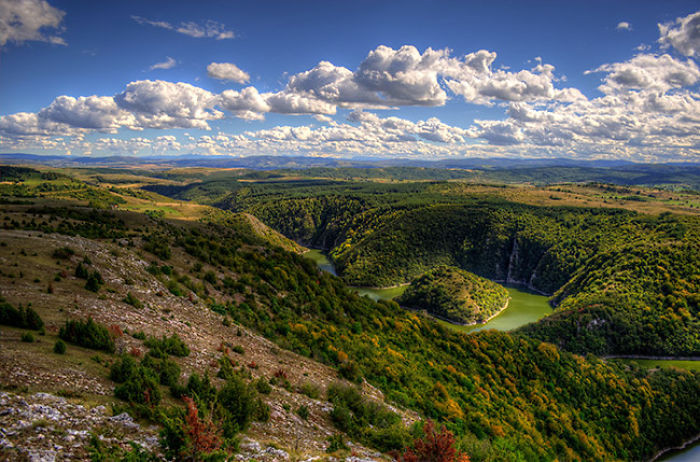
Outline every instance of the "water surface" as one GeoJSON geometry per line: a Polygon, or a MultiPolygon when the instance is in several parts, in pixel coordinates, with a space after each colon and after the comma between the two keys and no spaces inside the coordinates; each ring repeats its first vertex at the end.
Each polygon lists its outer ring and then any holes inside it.
{"type": "MultiPolygon", "coordinates": [[[[464,332],[474,332],[485,329],[510,330],[538,320],[553,312],[545,296],[540,295],[518,286],[506,286],[510,299],[507,308],[485,324],[470,326],[461,326],[443,321],[438,321],[449,328],[464,332]]],[[[407,285],[396,287],[379,289],[360,287],[354,287],[359,295],[366,296],[374,300],[387,299],[392,299],[402,294],[406,290],[407,285]]],[[[333,264],[321,250],[311,250],[303,255],[314,260],[321,270],[336,274],[333,264]]]]}

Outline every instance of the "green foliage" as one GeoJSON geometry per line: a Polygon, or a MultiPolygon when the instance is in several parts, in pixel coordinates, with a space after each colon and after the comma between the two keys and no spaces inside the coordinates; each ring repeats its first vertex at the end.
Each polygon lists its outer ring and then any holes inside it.
{"type": "Polygon", "coordinates": [[[150,354],[157,357],[167,357],[167,355],[171,355],[179,357],[185,357],[190,354],[190,350],[181,338],[176,334],[172,334],[170,337],[164,336],[159,339],[155,337],[149,337],[144,341],[144,345],[151,349],[150,354]]]}
{"type": "Polygon", "coordinates": [[[75,251],[71,248],[66,246],[55,249],[51,256],[56,259],[64,259],[62,260],[68,259],[74,255],[75,255],[75,251]]]}
{"type": "Polygon", "coordinates": [[[21,341],[24,342],[29,343],[33,343],[35,340],[33,334],[30,332],[24,332],[21,336],[21,341]]]}
{"type": "MultiPolygon", "coordinates": [[[[262,334],[279,345],[342,370],[352,370],[385,393],[386,399],[447,425],[462,441],[477,441],[491,460],[590,460],[647,459],[662,447],[678,444],[700,432],[700,380],[698,374],[673,370],[654,371],[578,356],[520,334],[485,332],[463,336],[415,313],[406,313],[391,303],[377,303],[357,295],[334,276],[319,272],[312,261],[270,246],[246,229],[212,223],[154,223],[152,227],[167,236],[172,247],[221,273],[221,300],[243,300],[222,305],[232,320],[262,334]]],[[[507,275],[553,293],[572,279],[576,281],[560,300],[559,326],[576,325],[575,313],[593,312],[603,302],[621,307],[613,325],[627,318],[629,329],[623,337],[614,330],[592,335],[606,346],[614,332],[621,346],[637,332],[650,332],[663,348],[676,344],[687,350],[688,341],[676,342],[675,334],[695,334],[697,279],[697,226],[695,217],[651,217],[613,210],[542,208],[498,202],[480,197],[456,197],[460,185],[412,184],[355,186],[354,198],[347,199],[348,184],[329,185],[308,201],[300,193],[285,199],[291,185],[272,185],[263,187],[287,189],[273,198],[259,185],[249,185],[248,195],[237,194],[232,206],[260,211],[266,222],[299,225],[320,247],[338,242],[333,256],[346,274],[398,282],[397,275],[419,275],[436,264],[453,264],[494,280],[507,275]],[[630,251],[635,247],[654,250],[643,257],[630,251]],[[596,297],[611,296],[610,300],[587,298],[578,291],[592,292],[596,297]],[[662,269],[670,275],[655,281],[662,269]],[[291,217],[295,206],[302,221],[291,217]]],[[[138,215],[96,211],[94,216],[68,208],[37,211],[40,217],[60,217],[49,231],[94,236],[142,236],[133,223],[141,223],[138,215]]],[[[335,418],[361,434],[369,446],[382,447],[398,442],[394,429],[362,424],[363,409],[342,405],[335,418]]],[[[195,392],[206,399],[201,413],[215,408],[217,391],[201,377],[198,386],[173,387],[173,394],[195,392]]],[[[25,229],[48,229],[37,223],[25,229]]]]}
{"type": "Polygon", "coordinates": [[[82,262],[77,265],[75,272],[75,276],[78,278],[87,280],[89,276],[89,272],[86,266],[84,266],[82,262]]]}
{"type": "Polygon", "coordinates": [[[139,405],[156,406],[160,403],[161,395],[159,385],[158,371],[155,370],[155,365],[144,362],[139,365],[133,357],[126,355],[122,355],[117,361],[113,363],[110,369],[110,379],[118,383],[114,391],[116,397],[125,401],[139,405]]]}
{"type": "Polygon", "coordinates": [[[141,301],[137,298],[130,292],[129,291],[123,300],[123,301],[128,304],[138,309],[144,308],[143,307],[143,305],[141,301]]]}
{"type": "Polygon", "coordinates": [[[321,395],[321,390],[319,386],[315,384],[308,382],[304,382],[299,388],[299,392],[304,395],[310,398],[315,399],[319,399],[321,395]]]}
{"type": "Polygon", "coordinates": [[[308,419],[310,415],[308,406],[304,405],[300,405],[295,411],[298,416],[304,420],[308,420],[308,419]]]}
{"type": "Polygon", "coordinates": [[[53,352],[57,354],[65,354],[66,352],[66,343],[59,339],[55,343],[53,348],[53,352]]]}
{"type": "Polygon", "coordinates": [[[20,306],[16,308],[9,303],[0,298],[0,324],[34,330],[41,330],[45,324],[36,311],[29,307],[20,306]]]}
{"type": "Polygon", "coordinates": [[[396,301],[405,306],[418,309],[425,309],[431,314],[451,322],[466,324],[484,322],[504,308],[508,300],[508,294],[504,287],[491,281],[455,267],[439,266],[432,269],[413,281],[407,289],[396,301]]]}
{"type": "Polygon", "coordinates": [[[85,285],[85,289],[94,292],[98,292],[101,287],[104,283],[104,281],[100,273],[96,269],[88,275],[87,280],[85,285]]]}
{"type": "Polygon", "coordinates": [[[271,385],[270,385],[268,379],[267,381],[264,377],[260,377],[259,379],[255,381],[255,387],[258,393],[264,394],[266,395],[271,393],[272,389],[271,385]]]}
{"type": "Polygon", "coordinates": [[[367,400],[353,387],[348,387],[338,383],[330,385],[327,392],[329,401],[333,404],[334,408],[331,412],[331,418],[338,429],[366,444],[385,452],[402,449],[408,441],[408,433],[401,421],[401,417],[380,404],[367,400]]]}
{"type": "Polygon", "coordinates": [[[115,348],[114,341],[111,336],[109,330],[104,326],[96,322],[91,317],[84,321],[80,320],[68,320],[59,332],[59,337],[64,340],[71,343],[88,348],[105,351],[110,353],[114,352],[115,348]]]}
{"type": "Polygon", "coordinates": [[[325,452],[332,453],[338,451],[345,451],[349,449],[346,445],[344,441],[342,433],[338,433],[331,435],[328,439],[329,444],[325,452]]]}
{"type": "Polygon", "coordinates": [[[88,454],[90,458],[91,462],[155,462],[160,460],[157,455],[143,448],[139,445],[133,442],[129,442],[129,449],[125,449],[117,445],[111,446],[104,442],[96,435],[92,433],[89,443],[86,448],[88,454]]]}

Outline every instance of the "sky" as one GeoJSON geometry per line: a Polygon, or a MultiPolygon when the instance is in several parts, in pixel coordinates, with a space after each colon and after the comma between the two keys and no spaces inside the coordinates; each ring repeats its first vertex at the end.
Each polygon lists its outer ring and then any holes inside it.
{"type": "Polygon", "coordinates": [[[387,1],[154,1],[0,0],[0,152],[102,156],[121,155],[295,155],[346,158],[529,158],[616,159],[640,162],[700,161],[700,8],[697,1],[387,1]]]}

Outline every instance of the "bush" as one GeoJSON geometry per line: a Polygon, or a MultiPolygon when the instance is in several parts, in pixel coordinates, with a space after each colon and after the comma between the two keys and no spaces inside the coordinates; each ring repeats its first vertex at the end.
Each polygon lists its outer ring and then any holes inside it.
{"type": "Polygon", "coordinates": [[[54,250],[52,257],[56,259],[68,259],[72,256],[75,255],[75,251],[72,248],[68,247],[62,247],[54,250]]]}
{"type": "Polygon", "coordinates": [[[15,308],[10,304],[0,299],[0,324],[34,330],[39,330],[43,328],[44,324],[40,316],[30,307],[23,307],[15,308]]]}
{"type": "Polygon", "coordinates": [[[433,422],[429,419],[423,426],[423,437],[415,440],[412,447],[405,449],[404,453],[400,455],[396,455],[395,459],[400,462],[438,461],[447,462],[452,462],[469,461],[469,457],[465,454],[457,451],[455,447],[455,440],[453,434],[443,426],[438,433],[433,422]]]}
{"type": "Polygon", "coordinates": [[[110,369],[110,379],[118,383],[123,383],[135,374],[136,369],[138,368],[138,364],[133,357],[124,355],[117,361],[113,363],[110,369]]]}
{"type": "Polygon", "coordinates": [[[333,435],[328,438],[329,445],[325,452],[332,453],[341,450],[348,450],[348,448],[344,442],[343,435],[339,433],[333,435]]]}
{"type": "Polygon", "coordinates": [[[181,370],[178,364],[171,360],[166,358],[160,359],[155,359],[150,356],[146,356],[141,363],[142,367],[147,367],[154,371],[158,377],[161,384],[167,386],[173,386],[177,384],[180,376],[181,370]]]}
{"type": "Polygon", "coordinates": [[[130,292],[128,292],[126,296],[123,300],[126,303],[138,309],[139,309],[143,308],[143,304],[130,292]]]}
{"type": "Polygon", "coordinates": [[[161,398],[161,393],[158,385],[159,381],[155,374],[151,369],[138,365],[126,378],[124,382],[116,387],[114,391],[116,397],[125,401],[138,404],[153,406],[159,405],[161,398]]]}
{"type": "Polygon", "coordinates": [[[84,288],[93,292],[98,292],[101,287],[104,283],[104,281],[99,272],[95,270],[87,277],[87,280],[84,288]]]}
{"type": "Polygon", "coordinates": [[[26,332],[22,334],[21,339],[22,342],[31,343],[33,343],[35,339],[31,332],[26,332]]]}
{"type": "Polygon", "coordinates": [[[309,382],[306,382],[300,386],[299,392],[313,399],[318,399],[321,395],[321,388],[316,385],[309,382]]]}
{"type": "Polygon", "coordinates": [[[53,349],[54,353],[61,354],[65,354],[66,350],[66,344],[60,339],[55,342],[54,347],[53,349]]]}
{"type": "Polygon", "coordinates": [[[375,448],[383,452],[402,449],[408,440],[408,432],[404,427],[399,416],[382,405],[365,399],[356,388],[335,383],[328,386],[328,399],[334,407],[331,413],[331,419],[337,428],[367,445],[375,448]]]}
{"type": "Polygon", "coordinates": [[[244,354],[244,350],[242,346],[238,345],[236,345],[232,347],[232,351],[239,354],[244,354]]]}
{"type": "Polygon", "coordinates": [[[190,351],[188,347],[176,333],[169,337],[164,336],[160,339],[154,337],[150,337],[144,342],[145,346],[152,349],[152,351],[148,353],[156,357],[161,357],[169,355],[180,357],[185,357],[189,355],[190,351]]]}
{"type": "Polygon", "coordinates": [[[272,388],[268,381],[263,377],[261,377],[255,382],[255,386],[257,391],[262,394],[267,394],[271,393],[272,389],[272,388]]]}
{"type": "Polygon", "coordinates": [[[59,337],[64,340],[77,345],[93,349],[106,351],[110,353],[114,352],[115,348],[114,342],[110,334],[108,329],[104,326],[95,322],[91,317],[85,321],[75,320],[70,320],[59,330],[59,337]]]}
{"type": "Polygon", "coordinates": [[[75,276],[78,278],[83,279],[88,279],[89,273],[89,272],[86,266],[84,266],[82,262],[77,265],[75,272],[75,276]]]}
{"type": "Polygon", "coordinates": [[[296,413],[296,414],[304,420],[308,420],[310,414],[309,411],[308,406],[304,405],[302,405],[297,408],[296,413]]]}
{"type": "Polygon", "coordinates": [[[246,430],[252,419],[256,404],[255,395],[255,391],[244,382],[241,378],[234,376],[228,380],[226,384],[220,389],[217,395],[218,402],[222,409],[222,426],[224,437],[229,438],[233,437],[236,433],[246,430]]]}

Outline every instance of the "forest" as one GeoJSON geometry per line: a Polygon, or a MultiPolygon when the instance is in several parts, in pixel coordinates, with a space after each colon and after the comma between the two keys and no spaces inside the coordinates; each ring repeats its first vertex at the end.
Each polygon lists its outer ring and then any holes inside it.
{"type": "MultiPolygon", "coordinates": [[[[307,244],[325,244],[339,267],[342,278],[320,271],[312,261],[273,243],[227,210],[193,221],[119,210],[120,194],[84,183],[64,193],[75,203],[40,199],[56,179],[35,185],[1,185],[6,202],[0,224],[3,230],[23,230],[84,237],[99,242],[126,241],[151,261],[148,272],[161,280],[174,296],[205,301],[199,308],[214,311],[223,321],[246,326],[287,349],[335,368],[339,377],[359,385],[365,380],[380,389],[388,402],[446,425],[456,436],[456,445],[476,460],[639,460],[695,436],[700,428],[700,373],[674,369],[648,369],[604,360],[594,355],[612,352],[658,352],[689,355],[698,352],[698,223],[696,217],[671,214],[652,216],[621,210],[563,207],[538,207],[480,194],[465,194],[457,187],[442,183],[358,185],[300,181],[292,185],[242,184],[231,193],[216,185],[201,184],[178,191],[179,196],[211,194],[222,207],[249,212],[288,236],[307,244]],[[558,311],[544,320],[512,333],[489,331],[468,335],[452,331],[426,316],[403,309],[394,301],[376,302],[356,294],[347,284],[368,283],[383,285],[406,281],[441,264],[457,266],[487,279],[520,281],[551,294],[558,311]],[[182,252],[197,263],[176,270],[172,268],[175,252],[182,252]],[[84,206],[99,197],[103,206],[84,206]],[[605,319],[601,329],[593,320],[605,319]],[[202,271],[202,264],[217,271],[202,271]]],[[[367,444],[385,451],[403,449],[416,434],[396,418],[358,402],[351,391],[328,390],[335,409],[331,416],[339,429],[367,444]]],[[[144,365],[144,370],[124,366],[113,374],[119,381],[135,379],[157,383],[158,366],[144,365]]],[[[196,379],[191,384],[171,386],[175,397],[191,390],[228,400],[228,391],[212,391],[196,379]]],[[[497,306],[504,295],[491,287],[487,292],[497,306]]],[[[68,332],[86,328],[66,323],[65,340],[74,341],[68,332]]],[[[237,377],[225,387],[245,387],[237,377]]],[[[175,412],[168,422],[186,418],[175,412]]],[[[149,340],[156,350],[162,338],[149,340]]],[[[116,388],[129,397],[129,388],[116,388]]]]}

